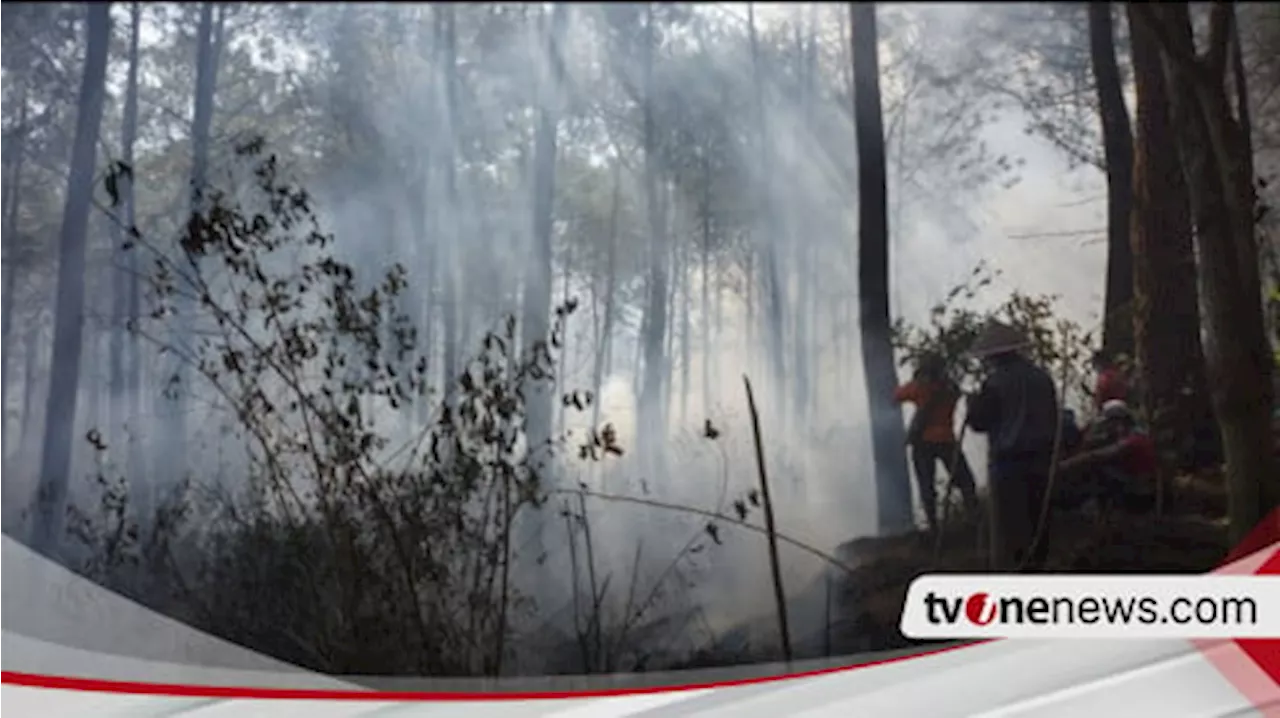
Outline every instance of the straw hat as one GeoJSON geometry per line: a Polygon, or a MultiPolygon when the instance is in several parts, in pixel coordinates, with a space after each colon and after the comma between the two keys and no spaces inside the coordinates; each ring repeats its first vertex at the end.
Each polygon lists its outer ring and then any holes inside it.
{"type": "Polygon", "coordinates": [[[977,358],[986,358],[1018,351],[1029,346],[1029,342],[1022,332],[1013,327],[993,319],[982,329],[969,350],[969,354],[977,358]]]}

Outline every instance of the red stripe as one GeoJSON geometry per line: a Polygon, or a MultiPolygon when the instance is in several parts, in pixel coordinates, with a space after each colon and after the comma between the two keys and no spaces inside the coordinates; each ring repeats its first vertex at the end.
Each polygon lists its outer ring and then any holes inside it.
{"type": "MultiPolygon", "coordinates": [[[[796,673],[709,683],[562,692],[439,692],[265,688],[234,686],[189,685],[91,679],[36,674],[13,671],[0,671],[0,683],[38,688],[128,694],[182,697],[301,700],[415,701],[534,700],[623,696],[761,684],[787,679],[807,677],[894,663],[990,642],[976,641],[867,663],[796,673]]],[[[1256,552],[1280,538],[1280,508],[1257,527],[1229,555],[1224,565],[1256,552]]],[[[1280,641],[1240,641],[1241,647],[1272,679],[1280,683],[1280,641]]],[[[1275,573],[1280,560],[1279,553],[1264,566],[1265,573],[1275,573]]]]}

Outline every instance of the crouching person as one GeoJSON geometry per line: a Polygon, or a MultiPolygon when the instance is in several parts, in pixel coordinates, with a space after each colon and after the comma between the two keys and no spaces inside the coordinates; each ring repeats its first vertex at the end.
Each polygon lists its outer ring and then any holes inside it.
{"type": "Polygon", "coordinates": [[[1154,507],[1158,466],[1158,456],[1153,440],[1140,426],[1136,417],[1124,401],[1110,400],[1103,405],[1101,420],[1080,452],[1060,463],[1059,470],[1063,475],[1062,489],[1066,503],[1078,505],[1094,498],[1105,511],[1121,510],[1128,513],[1145,513],[1154,507]]]}

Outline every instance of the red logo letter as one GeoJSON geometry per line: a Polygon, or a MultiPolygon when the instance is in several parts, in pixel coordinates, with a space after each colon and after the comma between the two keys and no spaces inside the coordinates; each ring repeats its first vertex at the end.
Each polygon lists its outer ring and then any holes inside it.
{"type": "Polygon", "coordinates": [[[995,619],[996,609],[996,604],[987,593],[981,592],[972,595],[965,601],[965,613],[970,622],[980,626],[988,625],[995,619]]]}

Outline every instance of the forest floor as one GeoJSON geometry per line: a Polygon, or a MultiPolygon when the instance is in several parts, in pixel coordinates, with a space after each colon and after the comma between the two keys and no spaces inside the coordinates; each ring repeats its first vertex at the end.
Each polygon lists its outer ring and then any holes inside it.
{"type": "MultiPolygon", "coordinates": [[[[843,544],[836,553],[852,570],[835,570],[789,600],[789,613],[825,611],[827,627],[816,634],[793,637],[793,658],[798,660],[907,648],[928,643],[905,638],[898,628],[908,586],[916,577],[926,573],[988,573],[987,528],[979,517],[958,517],[945,527],[942,539],[924,530],[894,536],[861,538],[843,544]]],[[[1227,555],[1226,497],[1221,474],[1182,475],[1171,481],[1161,511],[1137,515],[1129,513],[1098,514],[1091,504],[1076,510],[1055,512],[1052,519],[1048,559],[1043,571],[1057,573],[1204,573],[1217,567],[1227,555]]],[[[723,638],[719,646],[696,655],[685,668],[779,660],[777,621],[763,618],[723,638]]]]}

